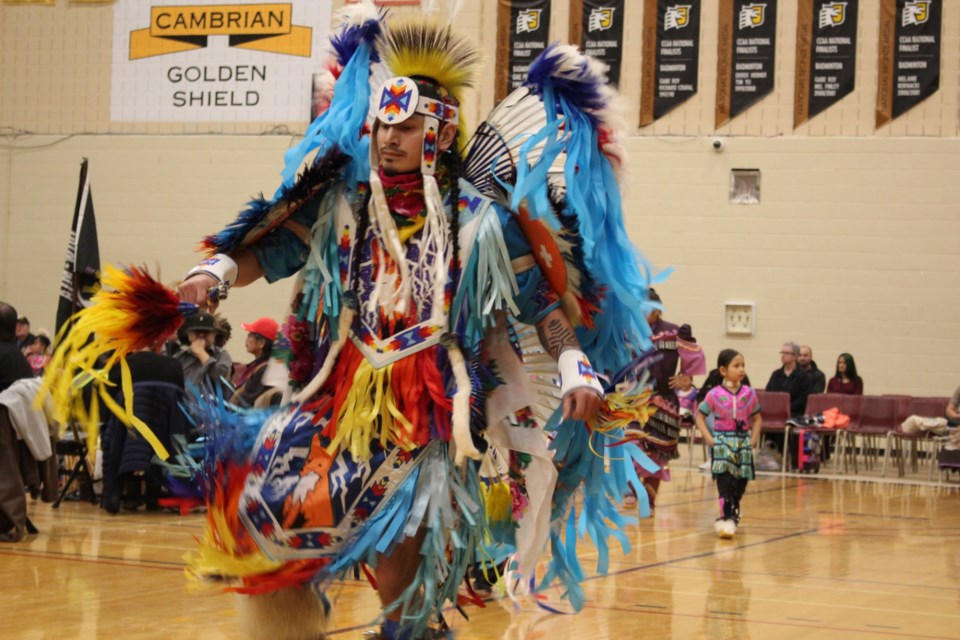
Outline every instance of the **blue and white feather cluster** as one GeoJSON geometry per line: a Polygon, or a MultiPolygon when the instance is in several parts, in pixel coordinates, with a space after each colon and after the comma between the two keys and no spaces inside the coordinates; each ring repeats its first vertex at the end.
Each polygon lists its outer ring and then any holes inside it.
{"type": "Polygon", "coordinates": [[[643,349],[649,345],[650,330],[644,317],[656,306],[647,299],[648,288],[660,279],[654,277],[650,267],[630,242],[624,224],[620,188],[614,168],[603,147],[615,133],[612,121],[612,105],[616,94],[605,82],[602,64],[583,55],[573,46],[552,44],[531,65],[528,86],[542,97],[548,123],[522,145],[511,206],[516,210],[524,200],[533,218],[545,218],[555,226],[559,223],[550,206],[546,175],[564,153],[563,166],[567,209],[578,221],[587,268],[595,281],[606,293],[593,329],[578,328],[578,338],[597,370],[615,372],[630,362],[632,349],[643,349]],[[543,150],[532,163],[526,159],[537,157],[532,151],[541,145],[543,150]]]}
{"type": "Polygon", "coordinates": [[[312,122],[301,142],[286,152],[284,157],[285,167],[281,173],[283,180],[275,195],[278,199],[284,188],[292,185],[304,159],[316,149],[318,158],[335,146],[352,158],[345,175],[351,187],[369,177],[369,138],[361,135],[369,111],[371,64],[380,61],[375,44],[382,30],[381,15],[372,2],[366,1],[346,8],[343,14],[344,20],[339,32],[331,38],[332,47],[343,69],[334,86],[334,92],[329,108],[312,122]]]}

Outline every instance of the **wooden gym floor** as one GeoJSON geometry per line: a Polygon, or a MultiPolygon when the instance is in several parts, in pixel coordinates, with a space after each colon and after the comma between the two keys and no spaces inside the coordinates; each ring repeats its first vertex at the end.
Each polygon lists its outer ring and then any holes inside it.
{"type": "MultiPolygon", "coordinates": [[[[582,556],[591,577],[584,583],[588,604],[579,615],[557,615],[493,600],[483,609],[469,607],[470,623],[450,614],[458,639],[665,638],[960,638],[960,491],[958,487],[766,474],[750,485],[743,503],[743,523],[734,541],[714,538],[715,488],[708,475],[682,468],[674,470],[674,482],[663,486],[657,516],[632,529],[633,548],[627,555],[612,551],[609,576],[594,576],[592,550],[582,556]]],[[[57,511],[42,503],[31,503],[30,516],[41,532],[21,543],[0,545],[0,637],[5,639],[182,638],[229,639],[242,637],[230,596],[187,588],[181,559],[201,530],[203,516],[137,512],[111,516],[88,503],[66,502],[57,511]]],[[[347,581],[331,590],[336,603],[330,638],[360,638],[378,609],[375,595],[365,584],[347,581]]]]}

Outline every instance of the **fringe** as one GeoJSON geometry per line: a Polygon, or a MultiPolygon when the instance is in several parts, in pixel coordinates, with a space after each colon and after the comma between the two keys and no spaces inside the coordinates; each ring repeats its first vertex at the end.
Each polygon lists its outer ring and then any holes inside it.
{"type": "Polygon", "coordinates": [[[495,312],[508,310],[515,315],[520,314],[513,297],[520,291],[513,273],[510,257],[502,236],[499,222],[493,214],[480,218],[474,247],[462,277],[460,289],[456,294],[455,308],[459,319],[457,328],[464,345],[471,349],[481,343],[485,330],[495,324],[495,312]]]}

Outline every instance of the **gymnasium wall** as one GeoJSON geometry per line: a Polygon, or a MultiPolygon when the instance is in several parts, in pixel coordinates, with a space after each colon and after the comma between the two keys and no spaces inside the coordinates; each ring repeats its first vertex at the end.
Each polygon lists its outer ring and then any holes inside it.
{"type": "MultiPolygon", "coordinates": [[[[775,92],[719,130],[714,128],[717,12],[714,1],[703,3],[699,93],[650,127],[638,128],[642,3],[627,1],[622,91],[630,165],[625,207],[630,235],[654,265],[677,269],[661,289],[672,322],[690,322],[712,361],[719,349],[732,345],[746,354],[748,371],[760,387],[778,363],[779,344],[788,339],[811,344],[820,367],[831,373],[839,352],[853,352],[869,393],[949,394],[958,384],[960,248],[960,0],[944,0],[940,91],[879,131],[875,126],[878,11],[874,2],[860,2],[856,90],[836,105],[794,130],[792,110],[796,4],[781,2],[777,36],[777,75],[775,92]],[[761,170],[761,204],[737,205],[727,203],[731,168],[761,170]],[[750,337],[728,336],[723,330],[724,301],[756,303],[756,333],[750,337]],[[710,144],[716,136],[725,139],[719,154],[710,144]]],[[[110,121],[111,5],[78,7],[59,0],[54,7],[0,6],[0,299],[12,302],[39,327],[51,329],[81,159],[89,157],[102,260],[159,267],[166,282],[178,279],[195,261],[194,242],[229,221],[250,195],[275,189],[283,153],[306,127],[303,122],[225,123],[126,123],[110,121]]],[[[465,2],[453,24],[488,52],[468,121],[473,123],[492,106],[496,2],[465,2]]],[[[230,349],[237,360],[246,360],[239,323],[268,314],[278,318],[287,301],[288,285],[260,285],[234,292],[222,309],[236,330],[230,349]]],[[[567,38],[567,0],[554,0],[551,28],[557,39],[567,38]]],[[[393,8],[393,14],[419,9],[393,8]]]]}

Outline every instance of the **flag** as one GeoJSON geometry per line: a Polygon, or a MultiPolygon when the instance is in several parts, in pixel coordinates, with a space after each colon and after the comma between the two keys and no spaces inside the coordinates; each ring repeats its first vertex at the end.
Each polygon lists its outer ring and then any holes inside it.
{"type": "Polygon", "coordinates": [[[56,323],[57,336],[62,327],[73,314],[83,307],[89,306],[91,298],[98,287],[100,266],[98,241],[93,202],[88,173],[88,162],[85,157],[81,166],[79,187],[61,283],[56,323]]]}

